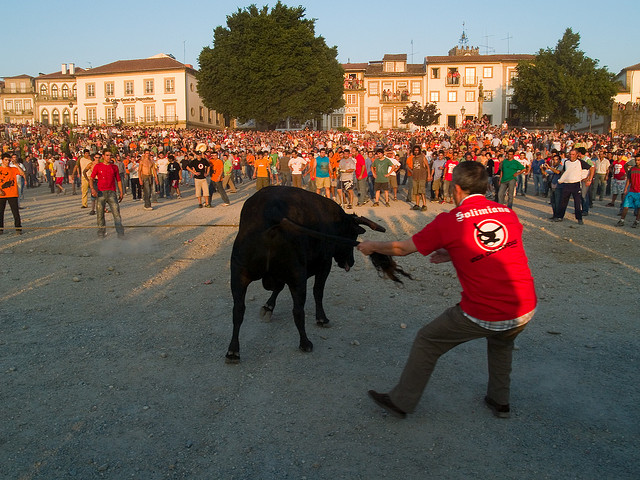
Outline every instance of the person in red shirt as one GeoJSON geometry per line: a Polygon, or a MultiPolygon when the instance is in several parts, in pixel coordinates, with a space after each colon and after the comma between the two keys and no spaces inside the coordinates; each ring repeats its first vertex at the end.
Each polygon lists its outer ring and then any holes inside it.
{"type": "Polygon", "coordinates": [[[105,150],[102,157],[102,162],[96,164],[92,170],[90,187],[93,196],[97,197],[97,214],[98,236],[102,237],[106,236],[105,220],[104,216],[105,212],[105,204],[109,203],[110,209],[113,215],[118,238],[124,238],[124,228],[121,221],[121,217],[119,207],[119,202],[122,201],[124,192],[121,179],[118,168],[112,160],[112,152],[105,150]]]}
{"type": "Polygon", "coordinates": [[[534,283],[522,243],[522,226],[516,214],[510,209],[485,198],[488,181],[486,169],[480,162],[461,162],[453,171],[453,197],[457,207],[449,212],[439,214],[434,220],[411,238],[402,241],[382,242],[362,241],[357,248],[366,255],[376,252],[387,255],[407,255],[417,251],[426,256],[432,254],[431,263],[452,262],[462,286],[461,301],[421,329],[416,336],[411,352],[398,384],[387,394],[370,390],[369,394],[376,403],[395,416],[402,418],[414,411],[439,357],[457,345],[476,338],[487,338],[487,345],[489,377],[485,404],[500,418],[509,418],[510,377],[514,340],[533,316],[537,303],[534,283]]]}
{"type": "Polygon", "coordinates": [[[635,209],[636,218],[631,228],[637,228],[640,223],[640,153],[635,153],[635,165],[629,169],[625,187],[623,193],[624,198],[623,203],[623,207],[620,220],[618,221],[617,226],[624,226],[626,216],[630,207],[635,209]]]}
{"type": "Polygon", "coordinates": [[[19,212],[18,194],[18,176],[24,176],[22,171],[19,168],[10,166],[11,154],[6,152],[2,153],[0,169],[0,234],[4,233],[4,211],[8,202],[14,218],[14,224],[17,234],[22,234],[21,219],[19,212]]]}
{"type": "Polygon", "coordinates": [[[459,161],[456,157],[459,152],[455,152],[453,157],[449,158],[446,162],[443,168],[443,200],[439,203],[453,203],[452,196],[450,191],[450,187],[452,179],[452,173],[454,169],[459,163],[459,161]]]}

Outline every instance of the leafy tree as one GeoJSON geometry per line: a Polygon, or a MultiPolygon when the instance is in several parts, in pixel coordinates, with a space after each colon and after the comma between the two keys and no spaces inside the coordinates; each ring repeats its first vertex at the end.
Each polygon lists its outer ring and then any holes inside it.
{"type": "Polygon", "coordinates": [[[323,37],[316,37],[314,30],[315,20],[304,18],[305,9],[301,7],[287,7],[279,1],[269,12],[267,5],[259,9],[254,4],[227,16],[227,27],[219,26],[214,29],[213,48],[204,47],[199,56],[198,91],[206,106],[223,114],[244,121],[255,119],[258,126],[272,128],[280,121],[289,117],[303,122],[330,112],[343,106],[343,68],[337,60],[337,48],[327,46],[323,37]]]}
{"type": "Polygon", "coordinates": [[[520,62],[517,68],[517,77],[513,81],[514,94],[513,101],[521,118],[528,117],[539,119],[546,118],[560,129],[566,124],[578,123],[577,112],[585,108],[589,111],[601,115],[610,114],[612,97],[618,92],[613,74],[604,67],[598,69],[598,61],[588,57],[579,49],[580,35],[568,27],[563,36],[558,42],[555,49],[541,49],[532,62],[526,61],[520,62]]]}
{"type": "Polygon", "coordinates": [[[418,101],[413,101],[411,105],[405,106],[401,113],[402,116],[400,122],[404,124],[412,123],[420,127],[427,127],[434,124],[437,124],[441,115],[438,111],[437,104],[429,102],[423,108],[418,101]]]}

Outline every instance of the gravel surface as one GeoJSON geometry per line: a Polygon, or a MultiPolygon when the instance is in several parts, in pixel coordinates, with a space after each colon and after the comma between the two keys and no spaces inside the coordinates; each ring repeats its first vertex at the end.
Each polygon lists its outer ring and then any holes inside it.
{"type": "MultiPolygon", "coordinates": [[[[459,300],[459,284],[451,265],[433,265],[418,254],[396,260],[416,278],[401,288],[378,277],[368,260],[356,252],[356,266],[348,273],[334,267],[325,291],[325,307],[333,328],[315,328],[313,300],[307,299],[308,334],[315,347],[312,354],[299,352],[290,296],[283,292],[270,323],[261,322],[257,312],[269,295],[257,281],[249,287],[246,317],[240,335],[242,362],[234,366],[223,362],[232,331],[229,259],[242,202],[255,190],[252,182],[231,196],[232,206],[223,208],[216,194],[213,209],[196,209],[192,189],[187,189],[181,200],[161,201],[149,212],[127,195],[121,207],[127,238],[119,240],[110,226],[106,240],[97,238],[94,217],[80,207],[80,196],[49,194],[45,186],[27,191],[22,213],[25,234],[17,237],[9,227],[0,238],[0,479],[179,478],[226,479],[524,479],[636,479],[640,459],[638,293],[640,282],[640,229],[616,228],[616,210],[598,201],[582,227],[571,217],[556,225],[547,221],[551,209],[543,197],[517,197],[514,207],[525,227],[524,239],[540,298],[538,313],[517,342],[512,380],[512,419],[496,420],[482,402],[486,381],[486,352],[481,340],[460,346],[442,358],[417,410],[404,421],[387,415],[367,398],[366,389],[389,390],[397,381],[417,329],[459,300]]],[[[427,212],[411,211],[405,202],[392,202],[391,208],[366,206],[355,211],[387,227],[387,233],[366,232],[364,239],[400,239],[416,231],[448,205],[430,204],[427,212]]],[[[9,210],[4,222],[13,225],[9,210]]]]}

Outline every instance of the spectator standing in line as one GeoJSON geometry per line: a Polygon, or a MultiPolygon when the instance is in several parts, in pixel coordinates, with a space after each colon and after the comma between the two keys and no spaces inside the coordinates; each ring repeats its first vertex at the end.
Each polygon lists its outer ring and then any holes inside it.
{"type": "Polygon", "coordinates": [[[536,152],[534,160],[531,163],[531,170],[533,179],[534,187],[534,196],[542,196],[546,197],[547,193],[544,180],[544,175],[541,169],[542,165],[544,165],[545,161],[542,157],[541,152],[536,152]]]}
{"type": "Polygon", "coordinates": [[[330,160],[326,153],[326,148],[321,148],[317,157],[311,167],[312,170],[315,175],[316,191],[318,195],[322,195],[322,189],[324,188],[326,198],[331,198],[331,194],[330,190],[331,186],[330,173],[330,160]]]}
{"type": "Polygon", "coordinates": [[[640,159],[640,153],[636,153],[635,156],[636,163],[629,169],[624,192],[623,209],[621,213],[621,217],[616,226],[623,226],[629,209],[630,207],[635,209],[636,218],[631,228],[637,228],[640,222],[640,165],[637,160],[640,159]]]}
{"type": "Polygon", "coordinates": [[[57,154],[53,163],[53,169],[55,177],[55,188],[58,189],[58,194],[63,193],[61,194],[66,194],[66,190],[63,186],[64,179],[65,175],[65,166],[64,161],[57,154]]]}
{"type": "Polygon", "coordinates": [[[100,153],[96,153],[92,158],[91,162],[86,166],[82,172],[83,177],[87,182],[91,196],[91,209],[88,215],[96,215],[96,197],[93,193],[92,182],[90,176],[94,167],[98,163],[100,163],[101,157],[100,153]]]}
{"type": "Polygon", "coordinates": [[[603,197],[605,193],[609,175],[610,163],[606,152],[601,151],[594,157],[595,173],[591,187],[590,194],[591,202],[598,196],[600,201],[603,201],[603,197]]]}
{"type": "Polygon", "coordinates": [[[171,199],[172,190],[176,192],[177,198],[181,198],[180,189],[180,185],[182,177],[182,171],[180,163],[178,162],[173,154],[169,154],[168,157],[169,163],[167,167],[168,171],[168,179],[169,189],[166,198],[171,199]]]}
{"type": "Polygon", "coordinates": [[[366,153],[364,150],[356,156],[356,161],[355,174],[358,192],[358,199],[357,206],[362,206],[367,204],[371,198],[369,194],[368,179],[368,174],[365,155],[366,153]]]}
{"type": "Polygon", "coordinates": [[[349,148],[345,148],[343,151],[343,157],[339,163],[339,172],[338,197],[342,206],[346,202],[346,209],[352,209],[354,201],[354,174],[356,166],[356,161],[352,156],[349,148]]]}
{"type": "Polygon", "coordinates": [[[376,157],[372,165],[372,169],[375,181],[375,200],[373,204],[374,207],[379,206],[380,192],[384,192],[385,202],[385,206],[390,207],[389,198],[389,173],[393,167],[393,165],[390,159],[384,155],[384,150],[381,148],[377,148],[375,155],[376,157]]]}
{"type": "Polygon", "coordinates": [[[198,150],[196,153],[196,157],[191,163],[188,169],[193,176],[195,188],[195,196],[198,202],[198,208],[203,208],[202,199],[205,198],[205,207],[209,208],[210,204],[208,203],[210,196],[207,178],[209,174],[210,170],[209,162],[204,159],[202,151],[198,150]]]}
{"type": "Polygon", "coordinates": [[[224,167],[222,183],[223,188],[226,192],[227,187],[230,191],[230,193],[237,193],[236,187],[234,183],[233,174],[233,163],[232,156],[228,152],[224,152],[222,156],[223,165],[224,167]]]}
{"type": "Polygon", "coordinates": [[[507,154],[507,158],[503,160],[500,167],[501,171],[500,187],[498,197],[498,202],[512,209],[515,194],[517,178],[524,173],[526,169],[515,155],[514,150],[509,150],[507,154]],[[508,196],[508,199],[504,198],[508,196]]]}
{"type": "Polygon", "coordinates": [[[557,222],[563,221],[570,197],[573,197],[574,203],[575,217],[579,225],[583,225],[582,212],[582,206],[581,183],[589,174],[589,172],[592,167],[587,163],[579,159],[579,155],[577,149],[571,149],[569,160],[564,163],[564,171],[558,181],[562,186],[562,197],[559,209],[552,221],[557,222]]]}
{"type": "Polygon", "coordinates": [[[230,202],[225,189],[223,186],[224,162],[220,159],[217,151],[213,151],[209,160],[210,168],[211,187],[209,189],[209,205],[212,205],[212,198],[214,188],[217,190],[223,202],[222,206],[229,206],[230,202]]]}
{"type": "Polygon", "coordinates": [[[444,203],[444,197],[445,197],[443,188],[443,175],[444,169],[446,162],[444,151],[440,150],[437,154],[437,158],[433,160],[431,167],[432,175],[432,190],[434,195],[432,201],[440,201],[441,190],[443,194],[443,201],[440,203],[444,203]]]}
{"type": "Polygon", "coordinates": [[[410,160],[407,161],[406,167],[409,171],[408,172],[412,179],[411,185],[412,191],[412,196],[416,203],[410,208],[413,210],[427,211],[426,196],[426,184],[431,174],[429,164],[426,157],[422,152],[420,146],[414,146],[413,153],[410,160]],[[420,205],[422,199],[422,208],[420,205]]]}
{"type": "Polygon", "coordinates": [[[626,184],[626,180],[627,176],[625,168],[626,162],[624,158],[615,151],[613,154],[613,160],[611,163],[611,175],[612,179],[611,184],[612,201],[606,205],[614,208],[617,196],[621,194],[621,205],[622,203],[623,195],[626,184]]]}
{"type": "MultiPolygon", "coordinates": [[[[294,187],[303,188],[303,177],[306,173],[308,161],[301,156],[300,156],[296,150],[294,150],[291,155],[290,159],[288,161],[287,169],[291,175],[291,185],[294,187]]],[[[283,162],[285,158],[289,158],[287,157],[283,157],[283,162]]]]}
{"type": "Polygon", "coordinates": [[[256,179],[256,192],[267,186],[269,186],[272,176],[271,164],[271,160],[265,151],[259,151],[253,165],[254,167],[253,178],[256,179]]]}
{"type": "Polygon", "coordinates": [[[94,166],[91,173],[91,187],[92,195],[97,198],[97,214],[98,236],[102,237],[106,236],[105,220],[104,216],[107,203],[113,216],[118,238],[124,237],[124,229],[121,220],[119,205],[123,198],[124,192],[118,167],[112,160],[112,153],[106,150],[103,154],[103,160],[94,166]]]}
{"type": "Polygon", "coordinates": [[[450,188],[452,179],[453,170],[459,163],[458,157],[460,153],[456,151],[451,158],[447,159],[444,166],[443,171],[443,199],[440,203],[442,204],[447,203],[453,203],[453,201],[450,188]]]}
{"type": "Polygon", "coordinates": [[[131,156],[128,166],[130,182],[130,184],[132,195],[132,199],[135,201],[142,199],[141,185],[139,179],[139,165],[138,160],[135,154],[131,156]]]}
{"type": "Polygon", "coordinates": [[[81,181],[81,208],[88,208],[88,199],[90,188],[90,183],[88,179],[84,174],[84,173],[87,168],[93,161],[91,157],[88,149],[84,149],[82,157],[78,161],[79,168],[77,172],[80,177],[81,181]]]}
{"type": "Polygon", "coordinates": [[[145,210],[152,210],[153,208],[151,204],[153,190],[154,188],[154,182],[158,184],[157,170],[157,166],[150,156],[150,148],[145,148],[141,157],[138,168],[139,184],[141,185],[143,193],[144,207],[145,210]]]}
{"type": "Polygon", "coordinates": [[[0,174],[0,234],[4,234],[4,215],[7,202],[11,209],[14,220],[14,224],[17,234],[22,234],[22,228],[18,200],[19,195],[18,190],[18,177],[23,176],[23,172],[18,167],[10,166],[11,156],[8,152],[4,152],[1,157],[0,174]]]}
{"type": "Polygon", "coordinates": [[[170,188],[168,184],[168,167],[169,161],[163,152],[159,152],[156,163],[157,167],[157,179],[159,190],[159,197],[164,198],[170,194],[170,188]]]}

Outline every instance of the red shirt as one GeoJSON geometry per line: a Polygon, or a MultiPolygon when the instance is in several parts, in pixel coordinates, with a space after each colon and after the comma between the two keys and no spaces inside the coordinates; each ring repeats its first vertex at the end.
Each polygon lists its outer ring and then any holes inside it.
{"type": "Polygon", "coordinates": [[[108,191],[106,190],[116,191],[116,183],[121,181],[118,168],[115,164],[111,164],[97,163],[92,170],[91,178],[97,178],[97,190],[102,191],[108,191]]]}
{"type": "Polygon", "coordinates": [[[440,214],[422,230],[411,238],[419,252],[425,256],[438,249],[444,248],[448,251],[462,287],[460,306],[465,313],[480,320],[491,321],[512,320],[532,311],[536,307],[537,301],[533,279],[522,243],[523,228],[514,212],[502,205],[488,200],[483,195],[473,195],[465,198],[462,204],[449,212],[440,214]]]}
{"type": "Polygon", "coordinates": [[[457,166],[459,162],[457,160],[451,159],[445,163],[444,168],[444,174],[443,179],[446,181],[451,181],[452,179],[452,175],[453,169],[457,166]]]}

